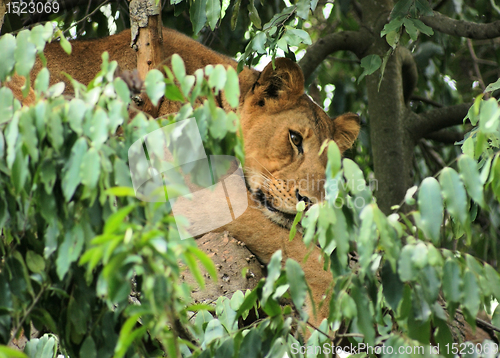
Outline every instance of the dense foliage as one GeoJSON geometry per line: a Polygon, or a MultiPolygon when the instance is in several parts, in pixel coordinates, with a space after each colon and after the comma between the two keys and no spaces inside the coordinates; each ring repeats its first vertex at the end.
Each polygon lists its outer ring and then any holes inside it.
{"type": "MultiPolygon", "coordinates": [[[[243,159],[236,117],[215,107],[214,92],[236,87],[235,71],[212,66],[187,77],[181,60],[176,56],[166,78],[158,71],[150,72],[145,82],[147,93],[155,101],[161,96],[187,103],[175,117],[149,121],[141,113],[128,122],[129,91],[124,81],[113,76],[116,65],[103,55],[102,70],[88,87],[74,82],[75,98],[63,97],[63,84],[48,86],[49,71],[41,71],[33,85],[37,99],[35,105],[23,108],[7,87],[0,87],[0,344],[11,342],[22,332],[29,338],[30,323],[46,335],[28,342],[24,355],[1,345],[0,357],[54,357],[58,352],[73,357],[141,357],[145,356],[196,357],[281,357],[285,352],[294,357],[328,356],[317,351],[298,352],[294,347],[323,347],[323,343],[384,346],[383,356],[397,355],[400,348],[426,346],[426,351],[415,355],[434,355],[429,346],[439,344],[441,356],[453,357],[459,336],[453,331],[454,317],[461,314],[472,328],[483,311],[490,315],[493,326],[500,327],[500,276],[498,272],[498,229],[500,221],[500,109],[496,97],[498,72],[491,71],[475,82],[458,68],[469,58],[459,48],[467,41],[435,33],[418,19],[432,11],[427,1],[398,0],[382,32],[390,48],[384,56],[371,54],[359,61],[348,51],[322,63],[310,80],[312,94],[335,114],[351,109],[368,118],[363,76],[390,76],[382,70],[396,47],[412,48],[421,74],[415,93],[432,97],[435,101],[410,100],[409,106],[419,113],[435,102],[445,105],[474,100],[465,120],[465,134],[455,129],[464,140],[458,145],[446,146],[424,139],[418,144],[415,159],[415,185],[390,214],[382,212],[365,178],[374,178],[367,126],[356,148],[343,160],[334,142],[325,147],[329,160],[326,170],[327,201],[310,208],[301,218],[306,243],[320,246],[335,285],[325,288],[329,298],[330,317],[312,332],[304,343],[297,333],[296,326],[306,327],[307,316],[301,308],[308,292],[300,264],[290,259],[281,266],[281,252],[276,252],[268,266],[268,277],[253,290],[219,298],[213,306],[190,305],[189,289],[180,279],[179,261],[184,263],[203,286],[199,262],[215,277],[214,266],[193,240],[180,240],[168,204],[141,202],[134,197],[126,155],[131,144],[162,125],[195,116],[207,153],[235,155],[243,159]],[[250,326],[242,327],[237,323],[251,312],[262,316],[250,326]],[[280,297],[290,298],[293,305],[279,306],[280,297]],[[198,97],[206,98],[202,106],[195,104],[198,97]]],[[[275,56],[278,50],[298,57],[306,46],[332,30],[357,30],[356,1],[322,5],[310,0],[269,5],[236,0],[231,18],[229,1],[170,1],[179,15],[188,7],[194,32],[210,38],[205,24],[221,36],[221,43],[248,30],[248,43],[228,50],[242,52],[241,60],[254,63],[264,54],[275,56]]],[[[15,73],[26,75],[54,32],[50,23],[0,38],[0,82],[15,73]]],[[[444,12],[469,19],[490,6],[488,1],[477,1],[474,8],[463,1],[438,3],[444,12]]],[[[498,45],[481,44],[476,56],[498,62],[498,45]]],[[[468,347],[464,352],[471,355],[494,355],[494,346],[484,343],[473,351],[468,347]]],[[[98,13],[93,31],[102,32],[109,19],[98,13]]],[[[69,24],[74,13],[57,20],[69,24]]],[[[62,37],[60,45],[69,50],[62,37]]],[[[235,98],[227,98],[236,107],[235,98]]]]}

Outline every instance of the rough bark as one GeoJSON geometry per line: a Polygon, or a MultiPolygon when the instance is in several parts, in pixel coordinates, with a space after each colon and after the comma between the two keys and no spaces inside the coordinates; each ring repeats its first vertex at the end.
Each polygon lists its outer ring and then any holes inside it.
{"type": "Polygon", "coordinates": [[[362,57],[369,45],[369,37],[365,30],[361,30],[359,31],[344,31],[330,34],[318,40],[316,43],[309,47],[307,52],[299,62],[306,79],[310,76],[319,64],[329,55],[335,52],[343,50],[350,51],[356,54],[360,58],[362,57]]]}
{"type": "MultiPolygon", "coordinates": [[[[409,93],[412,91],[404,89],[404,74],[412,72],[413,66],[407,64],[410,60],[406,50],[398,47],[394,54],[389,57],[379,89],[380,71],[366,77],[366,81],[368,96],[368,109],[375,176],[378,182],[377,202],[382,211],[387,214],[391,211],[391,206],[399,203],[403,199],[407,189],[412,185],[412,159],[415,142],[410,133],[406,129],[406,120],[413,114],[406,104],[405,97],[405,92],[409,93]]],[[[389,47],[385,39],[380,37],[380,32],[387,20],[385,14],[389,13],[393,6],[393,2],[389,0],[374,2],[367,0],[361,2],[363,10],[363,23],[368,28],[371,35],[368,41],[372,44],[365,55],[372,54],[384,56],[389,47]]]]}
{"type": "Polygon", "coordinates": [[[1,30],[3,26],[5,14],[6,14],[6,5],[8,2],[9,1],[1,0],[0,1],[0,33],[1,35],[1,30]]]}
{"type": "MultiPolygon", "coordinates": [[[[151,69],[155,69],[162,61],[162,32],[161,9],[161,4],[155,5],[155,0],[132,0],[130,4],[131,32],[132,41],[131,46],[137,49],[137,70],[141,79],[145,80],[147,74],[151,69]]],[[[156,119],[158,113],[159,105],[154,106],[148,97],[143,95],[144,103],[143,111],[149,114],[156,119]]]]}
{"type": "Polygon", "coordinates": [[[465,117],[472,103],[466,103],[453,106],[439,108],[420,114],[418,120],[415,121],[409,124],[408,130],[413,134],[415,141],[433,132],[452,126],[462,124],[465,117]]]}
{"type": "Polygon", "coordinates": [[[421,17],[422,22],[437,31],[451,35],[460,37],[464,37],[472,39],[492,39],[500,36],[500,21],[496,21],[491,23],[485,24],[476,23],[460,20],[456,20],[435,11],[433,16],[427,16],[421,17]]]}

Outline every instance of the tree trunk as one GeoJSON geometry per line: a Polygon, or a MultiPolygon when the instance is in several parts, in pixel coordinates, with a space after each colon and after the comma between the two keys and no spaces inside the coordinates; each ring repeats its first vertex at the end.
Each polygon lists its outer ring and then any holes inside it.
{"type": "MultiPolygon", "coordinates": [[[[404,49],[398,47],[388,60],[383,74],[383,78],[379,89],[380,70],[366,77],[370,134],[374,165],[375,176],[378,182],[377,202],[382,211],[386,214],[390,213],[392,205],[399,204],[403,199],[407,190],[412,184],[412,163],[414,143],[410,132],[406,130],[407,117],[413,117],[405,102],[404,93],[404,75],[403,70],[407,56],[404,49]]],[[[385,37],[380,37],[380,33],[393,7],[393,1],[389,0],[379,1],[361,0],[363,11],[363,24],[368,27],[372,37],[372,45],[364,55],[376,54],[383,57],[390,48],[386,41],[385,37]]]]}

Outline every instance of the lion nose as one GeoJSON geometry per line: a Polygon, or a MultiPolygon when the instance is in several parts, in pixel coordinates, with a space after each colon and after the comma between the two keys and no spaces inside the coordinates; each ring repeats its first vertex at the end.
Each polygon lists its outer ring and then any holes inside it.
{"type": "Polygon", "coordinates": [[[300,195],[298,188],[296,191],[296,197],[298,202],[302,201],[306,204],[306,208],[307,207],[312,204],[312,202],[308,197],[300,195]]]}

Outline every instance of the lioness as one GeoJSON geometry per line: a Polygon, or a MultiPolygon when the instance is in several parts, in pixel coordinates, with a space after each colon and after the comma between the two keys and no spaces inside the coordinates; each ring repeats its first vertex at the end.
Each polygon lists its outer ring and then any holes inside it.
{"type": "MultiPolygon", "coordinates": [[[[290,60],[281,58],[276,60],[274,70],[271,63],[261,72],[246,67],[239,75],[240,89],[240,102],[238,110],[240,115],[246,156],[245,175],[249,199],[256,205],[250,205],[244,214],[231,223],[216,231],[228,230],[233,236],[247,245],[248,249],[264,263],[268,263],[273,253],[279,249],[283,250],[283,259],[292,258],[301,263],[316,303],[321,301],[331,280],[330,275],[323,270],[323,264],[318,259],[319,251],[315,246],[308,260],[303,262],[308,251],[299,234],[289,242],[289,229],[296,213],[296,204],[301,200],[308,204],[321,201],[324,194],[325,167],[327,160],[326,153],[318,155],[322,142],[334,140],[342,152],[351,147],[359,132],[359,120],[357,115],[350,113],[331,119],[304,91],[304,77],[299,66],[290,60]]],[[[70,87],[67,79],[61,72],[67,72],[75,79],[85,84],[89,83],[100,69],[102,52],[108,51],[110,60],[116,60],[121,70],[132,70],[136,68],[136,52],[129,47],[130,31],[126,30],[116,35],[96,40],[72,42],[72,55],[68,56],[57,43],[48,44],[44,50],[51,76],[51,83],[63,81],[70,87]]],[[[221,64],[236,68],[236,61],[213,51],[176,31],[163,29],[163,59],[167,59],[176,52],[183,58],[188,75],[207,65],[221,64]]],[[[164,100],[159,110],[160,115],[174,112],[179,106],[164,100]]],[[[232,110],[220,95],[218,105],[227,111],[232,110]]],[[[39,60],[32,73],[34,77],[42,69],[39,60]]],[[[319,319],[327,317],[327,304],[319,314],[319,319]]]]}

